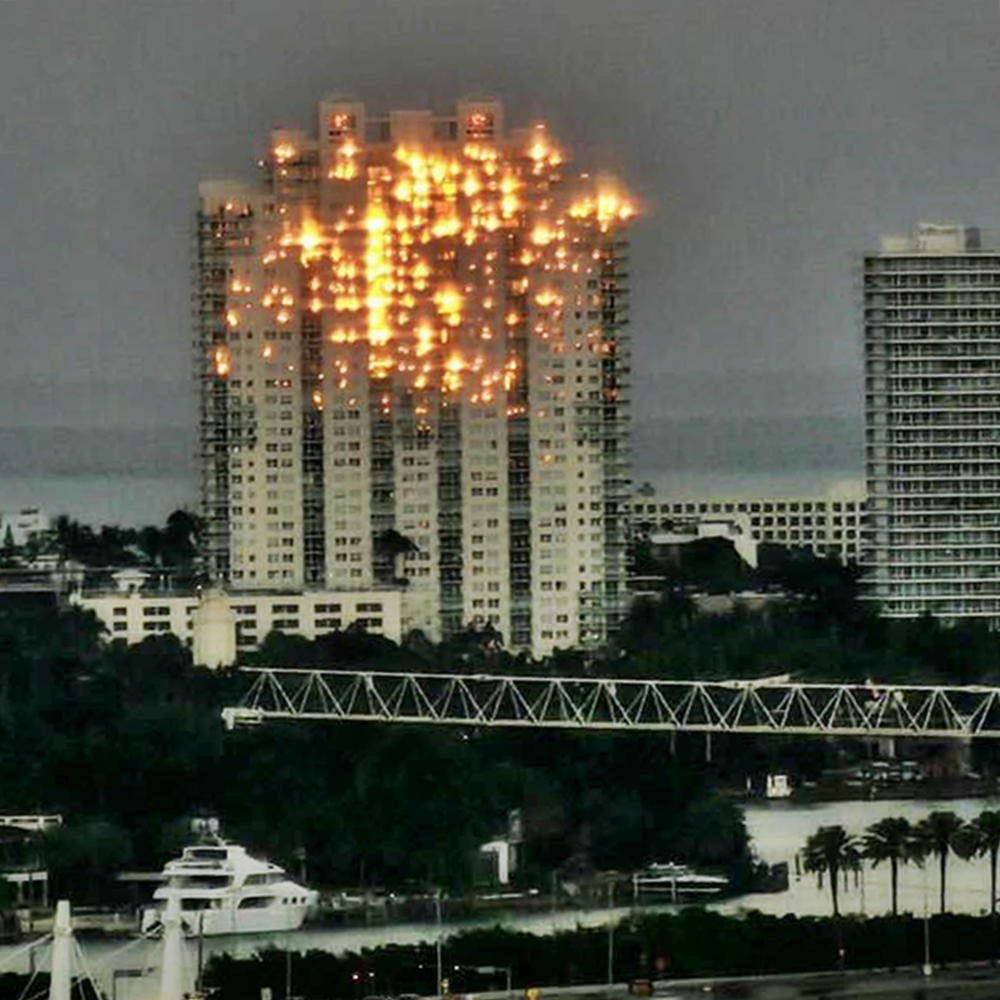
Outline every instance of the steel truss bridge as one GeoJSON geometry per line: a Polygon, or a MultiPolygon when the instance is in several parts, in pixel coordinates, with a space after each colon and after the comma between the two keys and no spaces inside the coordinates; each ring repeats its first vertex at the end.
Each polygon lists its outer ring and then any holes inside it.
{"type": "Polygon", "coordinates": [[[750,680],[701,681],[407,673],[353,670],[243,668],[254,679],[241,705],[222,709],[227,728],[276,720],[403,723],[479,727],[528,727],[573,730],[652,731],[672,733],[784,734],[801,736],[902,737],[941,739],[1000,738],[1000,687],[800,683],[785,677],[750,680]]]}

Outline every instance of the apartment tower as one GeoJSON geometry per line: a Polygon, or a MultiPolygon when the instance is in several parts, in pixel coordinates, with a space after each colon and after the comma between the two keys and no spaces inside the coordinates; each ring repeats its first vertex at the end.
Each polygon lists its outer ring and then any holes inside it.
{"type": "Polygon", "coordinates": [[[1000,620],[1000,243],[984,239],[979,229],[921,224],[913,236],[884,238],[880,252],[864,255],[864,315],[868,516],[862,555],[870,596],[878,601],[887,617],[912,617],[928,612],[944,619],[974,617],[1000,620]]]}
{"type": "Polygon", "coordinates": [[[573,173],[544,125],[509,131],[498,100],[462,100],[451,115],[409,109],[371,117],[362,103],[329,99],[319,104],[317,133],[275,130],[257,181],[201,184],[197,247],[197,361],[200,390],[202,497],[211,574],[218,582],[240,588],[326,589],[403,588],[403,626],[440,639],[471,624],[496,627],[509,646],[543,653],[557,647],[602,645],[624,611],[628,501],[629,354],[626,223],[634,212],[620,188],[609,179],[573,173]]]}

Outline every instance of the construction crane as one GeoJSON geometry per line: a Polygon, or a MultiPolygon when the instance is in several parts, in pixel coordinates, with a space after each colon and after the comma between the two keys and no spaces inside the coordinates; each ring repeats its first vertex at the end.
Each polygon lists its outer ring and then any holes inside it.
{"type": "Polygon", "coordinates": [[[799,683],[786,675],[754,680],[699,681],[412,673],[353,670],[243,668],[252,681],[240,705],[222,709],[227,728],[283,719],[488,727],[528,727],[561,729],[863,737],[912,737],[941,739],[1000,738],[1000,687],[905,685],[874,683],[799,683]]]}

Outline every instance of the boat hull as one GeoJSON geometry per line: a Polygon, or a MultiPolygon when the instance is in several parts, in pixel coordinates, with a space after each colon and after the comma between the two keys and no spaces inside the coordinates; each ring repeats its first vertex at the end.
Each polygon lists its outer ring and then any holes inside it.
{"type": "Polygon", "coordinates": [[[638,872],[633,875],[633,892],[636,900],[645,895],[666,896],[673,902],[704,898],[720,895],[729,887],[729,880],[725,877],[697,873],[686,866],[671,863],[654,865],[642,872],[638,872]]]}
{"type": "MultiPolygon", "coordinates": [[[[302,926],[310,909],[315,905],[315,895],[311,894],[307,903],[279,904],[264,908],[240,909],[232,905],[202,910],[182,912],[181,919],[184,933],[189,936],[215,936],[239,934],[258,934],[294,931],[302,926]]],[[[153,930],[162,922],[163,910],[157,907],[150,907],[143,913],[142,928],[143,934],[153,930]]]]}

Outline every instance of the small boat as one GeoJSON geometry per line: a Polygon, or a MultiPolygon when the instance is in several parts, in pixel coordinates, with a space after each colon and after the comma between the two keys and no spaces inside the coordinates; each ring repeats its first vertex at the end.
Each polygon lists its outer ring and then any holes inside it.
{"type": "Polygon", "coordinates": [[[315,907],[318,893],[293,882],[278,865],[251,857],[243,847],[216,838],[214,843],[204,843],[184,848],[181,857],[168,862],[161,873],[165,883],[153,895],[154,905],[144,911],[141,926],[143,933],[153,930],[162,923],[167,900],[179,896],[182,923],[186,933],[193,936],[275,932],[299,929],[309,911],[315,907]]]}
{"type": "Polygon", "coordinates": [[[723,892],[729,885],[728,877],[699,873],[685,865],[669,862],[667,863],[653,863],[641,871],[633,874],[633,895],[636,900],[643,895],[668,896],[671,902],[677,902],[714,896],[723,892]]]}
{"type": "Polygon", "coordinates": [[[783,799],[791,797],[793,791],[789,775],[784,773],[767,774],[766,785],[766,797],[769,799],[783,799]]]}

